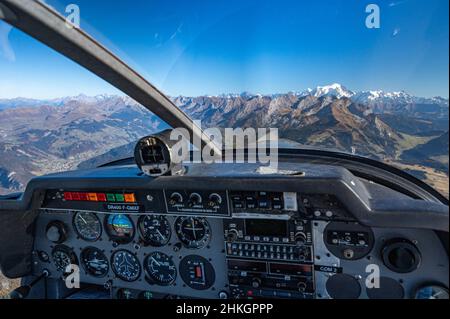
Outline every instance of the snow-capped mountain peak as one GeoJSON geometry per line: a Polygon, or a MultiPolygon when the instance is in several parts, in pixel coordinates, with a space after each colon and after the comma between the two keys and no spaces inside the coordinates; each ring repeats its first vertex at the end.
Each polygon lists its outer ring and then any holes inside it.
{"type": "Polygon", "coordinates": [[[403,91],[387,92],[380,90],[374,91],[364,91],[356,93],[352,98],[355,101],[361,103],[386,102],[390,103],[394,102],[403,104],[407,104],[414,103],[418,99],[403,91]]]}
{"type": "Polygon", "coordinates": [[[319,86],[315,89],[310,91],[308,90],[307,92],[312,95],[316,97],[329,96],[333,96],[338,98],[342,98],[344,97],[349,98],[356,94],[355,93],[340,84],[336,83],[332,83],[334,84],[323,86],[319,86]]]}

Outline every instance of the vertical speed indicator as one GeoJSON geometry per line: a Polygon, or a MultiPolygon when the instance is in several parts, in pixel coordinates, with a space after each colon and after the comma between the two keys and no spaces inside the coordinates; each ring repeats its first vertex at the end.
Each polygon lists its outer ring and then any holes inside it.
{"type": "Polygon", "coordinates": [[[161,252],[153,252],[145,258],[144,267],[147,276],[150,283],[154,283],[163,286],[170,285],[175,281],[177,274],[176,266],[171,257],[161,252]]]}

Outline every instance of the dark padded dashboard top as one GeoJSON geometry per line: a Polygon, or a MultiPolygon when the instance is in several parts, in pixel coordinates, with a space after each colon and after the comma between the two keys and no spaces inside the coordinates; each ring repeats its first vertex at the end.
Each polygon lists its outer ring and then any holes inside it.
{"type": "Polygon", "coordinates": [[[187,173],[182,176],[164,176],[153,178],[143,175],[139,169],[134,165],[101,168],[90,170],[82,170],[53,174],[33,179],[29,184],[26,192],[21,201],[14,204],[21,204],[23,210],[27,208],[33,193],[51,188],[97,188],[120,189],[155,189],[174,188],[219,190],[221,189],[267,191],[288,191],[313,194],[322,194],[331,193],[339,198],[354,215],[359,222],[368,226],[387,227],[421,228],[448,231],[449,227],[448,216],[448,206],[432,202],[414,199],[394,191],[356,177],[347,169],[337,166],[314,164],[280,163],[277,172],[273,173],[269,170],[261,170],[259,165],[251,164],[193,164],[187,165],[187,173]]]}
{"type": "Polygon", "coordinates": [[[333,193],[342,201],[355,216],[358,221],[369,226],[388,227],[423,228],[445,231],[449,230],[448,215],[448,206],[432,202],[414,199],[384,187],[356,177],[346,169],[338,166],[311,164],[279,163],[278,172],[273,173],[269,170],[261,170],[259,165],[251,164],[193,164],[187,165],[187,173],[183,176],[164,176],[153,178],[143,175],[136,165],[106,167],[89,170],[81,170],[52,174],[36,178],[30,181],[24,194],[20,200],[0,200],[0,210],[25,210],[32,209],[34,204],[40,204],[32,201],[33,196],[38,196],[41,191],[52,188],[97,188],[120,189],[153,189],[176,188],[194,189],[198,188],[209,189],[217,189],[281,191],[289,191],[307,193],[333,193]]]}

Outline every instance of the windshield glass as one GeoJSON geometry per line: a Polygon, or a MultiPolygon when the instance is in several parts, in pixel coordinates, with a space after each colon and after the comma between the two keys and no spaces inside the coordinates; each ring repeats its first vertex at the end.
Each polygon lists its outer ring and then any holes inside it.
{"type": "MultiPolygon", "coordinates": [[[[47,0],[47,4],[92,35],[171,98],[174,103],[204,127],[279,128],[280,147],[303,147],[333,150],[365,156],[394,165],[418,177],[448,196],[448,77],[449,41],[448,0],[364,1],[252,1],[205,1],[165,1],[47,0]]],[[[0,21],[0,194],[22,191],[30,177],[58,171],[92,167],[110,161],[131,156],[135,141],[140,137],[168,127],[163,122],[103,81],[8,25],[0,21]]]]}

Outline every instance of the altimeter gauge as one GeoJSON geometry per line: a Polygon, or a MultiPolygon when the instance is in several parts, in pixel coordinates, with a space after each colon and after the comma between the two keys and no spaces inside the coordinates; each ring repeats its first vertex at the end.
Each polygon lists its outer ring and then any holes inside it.
{"type": "Polygon", "coordinates": [[[163,216],[148,215],[146,216],[142,216],[139,220],[138,227],[140,236],[144,243],[151,246],[160,247],[165,245],[169,242],[171,235],[171,228],[169,223],[167,219],[163,216]]]}

